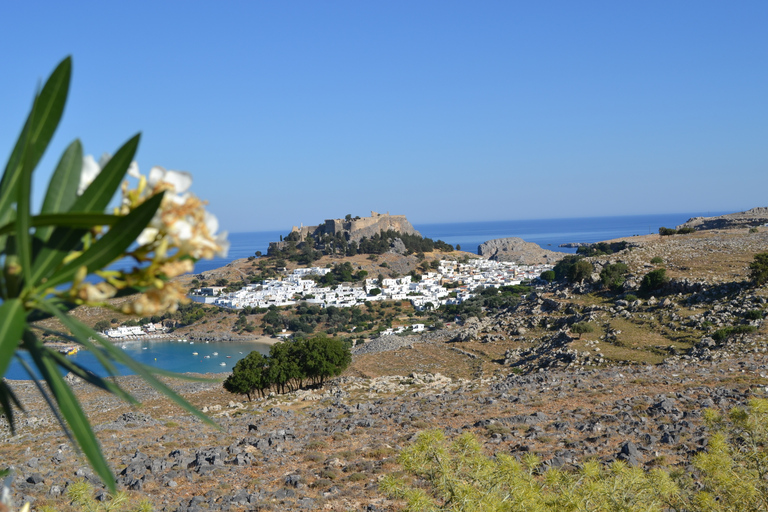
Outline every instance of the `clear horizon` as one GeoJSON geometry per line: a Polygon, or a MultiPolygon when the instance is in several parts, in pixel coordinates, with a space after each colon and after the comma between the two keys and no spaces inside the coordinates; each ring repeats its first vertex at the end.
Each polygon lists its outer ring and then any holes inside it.
{"type": "Polygon", "coordinates": [[[143,132],[137,160],[143,174],[156,164],[193,173],[193,188],[229,232],[269,231],[343,215],[368,215],[371,210],[404,214],[415,224],[638,215],[661,211],[737,212],[764,205],[768,181],[768,57],[768,3],[755,0],[726,4],[718,1],[618,3],[599,1],[534,4],[509,2],[469,3],[446,1],[363,3],[350,1],[277,3],[259,2],[213,3],[192,0],[181,5],[138,0],[129,6],[91,1],[40,1],[5,5],[0,69],[6,79],[0,82],[0,155],[7,159],[27,114],[35,88],[67,54],[73,56],[73,79],[63,121],[33,181],[36,201],[65,146],[79,136],[88,154],[112,153],[134,133],[143,132]]]}

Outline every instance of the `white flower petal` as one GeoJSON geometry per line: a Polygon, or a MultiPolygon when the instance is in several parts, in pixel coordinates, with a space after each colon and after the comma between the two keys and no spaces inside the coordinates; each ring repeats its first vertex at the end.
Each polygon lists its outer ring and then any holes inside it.
{"type": "Polygon", "coordinates": [[[162,181],[172,186],[174,190],[177,194],[183,194],[188,190],[192,183],[192,177],[190,173],[182,171],[167,170],[159,166],[155,166],[151,168],[148,180],[148,184],[153,188],[162,181]]]}
{"type": "Polygon", "coordinates": [[[159,232],[158,228],[146,227],[142,232],[137,239],[137,243],[141,246],[154,242],[159,232]]]}
{"type": "Polygon", "coordinates": [[[163,181],[173,185],[174,189],[177,194],[182,194],[188,190],[192,183],[192,177],[190,173],[182,171],[168,170],[163,178],[163,181]]]}
{"type": "Polygon", "coordinates": [[[141,177],[138,165],[136,161],[132,161],[128,168],[127,172],[128,176],[138,179],[141,177]]]}
{"type": "Polygon", "coordinates": [[[227,238],[228,232],[224,231],[216,236],[216,242],[220,249],[215,255],[223,258],[226,258],[230,247],[230,243],[227,238]]]}
{"type": "Polygon", "coordinates": [[[166,172],[165,168],[158,166],[153,166],[150,170],[148,178],[148,185],[153,188],[160,182],[165,180],[162,180],[166,172]]]}
{"type": "Polygon", "coordinates": [[[217,232],[219,227],[219,223],[217,217],[213,214],[206,210],[204,213],[204,221],[208,232],[212,237],[217,232]]]}
{"type": "Polygon", "coordinates": [[[188,240],[192,238],[193,232],[193,226],[189,222],[180,219],[173,223],[173,225],[169,227],[169,232],[176,236],[181,240],[188,240]]]}
{"type": "Polygon", "coordinates": [[[93,181],[100,172],[101,168],[92,155],[86,155],[83,159],[83,163],[77,195],[81,195],[93,181]]]}

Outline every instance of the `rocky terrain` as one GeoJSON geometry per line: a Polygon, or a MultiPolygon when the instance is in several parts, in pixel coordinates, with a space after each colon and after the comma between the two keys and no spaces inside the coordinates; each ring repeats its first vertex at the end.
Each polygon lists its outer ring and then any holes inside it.
{"type": "Polygon", "coordinates": [[[522,238],[510,237],[508,238],[496,239],[484,242],[478,248],[478,255],[491,260],[516,262],[521,265],[554,264],[563,258],[566,254],[561,252],[551,251],[543,249],[537,244],[530,242],[525,242],[522,238]]]}
{"type": "Polygon", "coordinates": [[[757,207],[746,211],[711,217],[695,217],[690,219],[683,224],[676,227],[676,229],[687,228],[693,228],[697,230],[726,229],[740,228],[762,226],[768,224],[768,207],[757,207]]]}
{"type": "MultiPolygon", "coordinates": [[[[551,467],[573,467],[590,457],[606,462],[617,459],[642,467],[689,467],[692,454],[707,448],[707,431],[701,413],[708,408],[726,411],[754,397],[765,397],[768,374],[768,337],[764,319],[768,304],[768,290],[749,284],[747,267],[756,252],[768,251],[768,229],[753,234],[744,229],[662,237],[633,237],[631,247],[613,255],[589,258],[597,272],[577,285],[555,284],[536,290],[512,307],[420,336],[384,336],[354,348],[354,362],[345,374],[324,387],[251,402],[223,391],[220,384],[172,381],[172,386],[215,419],[222,429],[208,428],[132,377],[119,378],[122,385],[134,391],[144,406],[135,409],[82,383],[73,383],[121,486],[135,498],[148,498],[156,510],[398,510],[403,506],[378,492],[381,475],[400,471],[396,453],[424,429],[441,428],[451,437],[470,430],[482,440],[489,454],[535,452],[551,467]],[[599,283],[599,268],[621,260],[631,269],[622,291],[606,294],[599,283]],[[664,267],[671,281],[651,295],[638,294],[638,283],[649,270],[664,267]],[[729,326],[753,326],[753,332],[717,339],[717,331],[729,326]],[[571,327],[581,321],[596,326],[593,333],[572,334],[571,327]]],[[[5,433],[1,459],[16,467],[15,498],[67,510],[66,487],[84,477],[100,488],[100,484],[66,440],[32,384],[13,381],[11,386],[26,408],[15,436],[5,433]]]]}

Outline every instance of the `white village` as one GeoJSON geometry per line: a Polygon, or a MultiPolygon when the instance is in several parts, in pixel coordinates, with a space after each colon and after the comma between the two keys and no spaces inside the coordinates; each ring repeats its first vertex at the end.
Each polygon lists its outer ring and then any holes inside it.
{"type": "Polygon", "coordinates": [[[414,281],[410,275],[396,278],[366,279],[362,286],[339,285],[334,287],[320,287],[316,281],[306,277],[313,274],[321,276],[331,272],[330,268],[311,267],[295,269],[283,279],[264,280],[259,284],[250,284],[235,292],[223,293],[223,287],[207,287],[194,290],[189,296],[193,300],[226,308],[239,309],[247,307],[262,308],[288,306],[303,302],[314,304],[324,307],[350,307],[362,305],[368,301],[409,300],[416,310],[436,309],[445,304],[459,304],[474,296],[478,289],[520,284],[524,281],[537,279],[544,271],[552,269],[552,265],[521,265],[511,262],[503,262],[481,259],[473,259],[463,263],[442,259],[436,271],[423,274],[420,281],[414,281]]]}

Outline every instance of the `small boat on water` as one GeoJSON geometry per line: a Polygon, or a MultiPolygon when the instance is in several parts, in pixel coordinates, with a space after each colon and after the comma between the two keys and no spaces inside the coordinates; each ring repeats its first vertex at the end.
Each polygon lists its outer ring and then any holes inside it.
{"type": "Polygon", "coordinates": [[[76,347],[65,347],[67,348],[60,349],[59,352],[66,355],[74,355],[78,353],[78,348],[76,347]]]}
{"type": "Polygon", "coordinates": [[[143,350],[147,350],[149,348],[147,347],[142,347],[143,350]]]}
{"type": "Polygon", "coordinates": [[[220,362],[220,366],[226,366],[226,363],[222,362],[221,364],[220,362]]]}
{"type": "Polygon", "coordinates": [[[212,354],[213,356],[217,356],[219,355],[218,352],[213,352],[212,354]]]}
{"type": "Polygon", "coordinates": [[[197,356],[198,354],[198,352],[194,352],[191,354],[197,356]]]}
{"type": "Polygon", "coordinates": [[[233,356],[226,356],[227,358],[231,358],[233,356]]]}
{"type": "Polygon", "coordinates": [[[203,357],[207,359],[211,357],[210,355],[206,355],[206,356],[203,357]]]}

